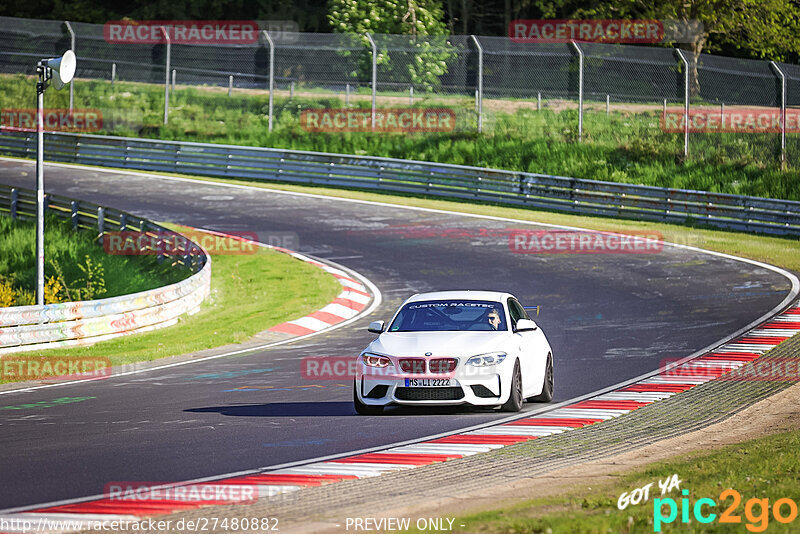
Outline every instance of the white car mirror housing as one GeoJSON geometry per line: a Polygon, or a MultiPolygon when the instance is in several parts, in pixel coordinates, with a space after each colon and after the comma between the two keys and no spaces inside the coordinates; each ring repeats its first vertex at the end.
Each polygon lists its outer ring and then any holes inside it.
{"type": "Polygon", "coordinates": [[[382,320],[378,320],[380,321],[375,321],[370,323],[368,327],[368,331],[370,332],[379,334],[383,332],[384,328],[384,321],[382,320]]]}
{"type": "Polygon", "coordinates": [[[530,331],[537,330],[538,328],[537,324],[533,320],[527,319],[519,319],[516,324],[515,332],[530,331]]]}

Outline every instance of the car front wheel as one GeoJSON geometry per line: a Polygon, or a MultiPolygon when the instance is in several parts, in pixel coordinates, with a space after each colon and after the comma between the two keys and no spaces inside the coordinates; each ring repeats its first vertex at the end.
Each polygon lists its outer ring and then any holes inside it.
{"type": "Polygon", "coordinates": [[[354,401],[354,405],[356,412],[360,415],[377,415],[383,413],[383,406],[375,406],[369,405],[362,403],[358,397],[357,392],[357,382],[354,381],[353,395],[354,401]]]}
{"type": "Polygon", "coordinates": [[[523,402],[522,389],[522,381],[519,361],[515,361],[513,376],[511,384],[511,392],[508,401],[501,406],[502,411],[511,412],[517,412],[521,410],[523,402]]]}
{"type": "Polygon", "coordinates": [[[552,355],[548,354],[544,380],[542,391],[539,395],[529,397],[527,400],[531,402],[549,402],[552,400],[554,392],[554,376],[552,355]]]}

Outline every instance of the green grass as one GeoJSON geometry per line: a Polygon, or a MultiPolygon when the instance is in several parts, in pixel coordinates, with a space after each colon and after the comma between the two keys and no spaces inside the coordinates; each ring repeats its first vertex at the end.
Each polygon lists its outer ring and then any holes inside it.
{"type": "MultiPolygon", "coordinates": [[[[159,264],[153,256],[126,256],[106,254],[96,241],[96,236],[88,230],[73,231],[69,221],[50,215],[45,220],[45,280],[56,274],[54,263],[60,267],[68,287],[78,288],[86,277],[78,265],[86,266],[86,256],[92,263],[103,267],[106,292],[96,298],[108,298],[151,289],[179,281],[189,276],[191,271],[181,268],[175,269],[167,262],[159,264]]],[[[0,216],[0,280],[18,290],[26,291],[33,299],[36,283],[36,259],[35,244],[36,228],[34,223],[0,216]]]]}
{"type": "MultiPolygon", "coordinates": [[[[587,490],[585,486],[569,490],[566,495],[530,500],[512,506],[455,518],[456,532],[515,533],[639,533],[654,532],[654,498],[675,498],[678,514],[672,524],[662,525],[661,532],[759,532],[764,525],[767,532],[798,532],[800,517],[787,524],[778,523],[771,514],[773,505],[778,499],[789,498],[797,505],[800,500],[800,431],[791,431],[728,446],[712,453],[695,452],[670,461],[655,463],[622,477],[617,481],[587,490]],[[666,479],[678,473],[681,490],[688,490],[690,524],[681,522],[681,491],[675,489],[661,496],[657,481],[666,479]],[[619,510],[616,505],[621,494],[641,487],[653,482],[648,501],[619,510]],[[742,500],[732,512],[741,518],[741,524],[720,524],[719,515],[734,503],[732,498],[720,499],[720,493],[729,488],[736,489],[742,500]],[[716,513],[718,518],[704,526],[693,518],[692,510],[700,498],[711,498],[717,506],[702,506],[703,514],[716,513]],[[765,520],[758,505],[752,506],[752,518],[745,516],[747,501],[754,499],[769,499],[770,514],[765,520]]],[[[666,518],[669,514],[669,505],[658,506],[666,518]]],[[[782,515],[789,516],[789,505],[782,505],[782,515]]]]}
{"type": "Polygon", "coordinates": [[[65,349],[50,349],[41,353],[47,357],[64,356],[109,357],[113,366],[187,353],[245,341],[255,334],[277,324],[306,315],[328,304],[342,289],[334,277],[316,267],[285,254],[266,249],[259,249],[254,255],[212,255],[211,293],[195,315],[180,317],[177,325],[167,328],[111,340],[88,347],[65,349]]]}
{"type": "MultiPolygon", "coordinates": [[[[178,88],[171,96],[169,125],[163,125],[163,88],[146,84],[118,83],[112,88],[109,82],[78,80],[75,85],[75,107],[98,108],[133,118],[110,133],[157,138],[405,158],[534,172],[601,180],[800,200],[800,182],[797,169],[782,171],[777,164],[779,151],[778,134],[692,134],[689,160],[682,161],[683,135],[661,132],[657,105],[653,111],[637,113],[613,113],[607,118],[604,112],[590,111],[585,114],[584,142],[577,142],[577,111],[572,109],[559,112],[518,108],[505,113],[487,109],[486,132],[481,135],[474,132],[476,118],[469,104],[465,107],[463,97],[416,98],[414,107],[443,106],[456,109],[458,126],[455,132],[435,134],[308,133],[300,127],[299,116],[302,109],[343,107],[343,97],[330,96],[287,98],[282,91],[275,99],[274,132],[268,132],[268,94],[264,91],[238,90],[232,98],[217,88],[178,88]]],[[[29,107],[35,95],[31,79],[20,76],[0,76],[0,108],[29,107]]],[[[67,92],[48,91],[46,106],[50,108],[67,107],[67,92]]],[[[797,136],[789,135],[790,152],[797,149],[797,136]]],[[[368,99],[353,100],[353,106],[368,107],[368,99]]],[[[404,107],[392,101],[385,106],[404,107]]]]}

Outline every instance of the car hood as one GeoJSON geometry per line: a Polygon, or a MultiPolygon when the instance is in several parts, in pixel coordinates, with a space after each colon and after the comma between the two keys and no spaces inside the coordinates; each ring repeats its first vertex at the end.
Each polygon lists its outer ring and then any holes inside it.
{"type": "Polygon", "coordinates": [[[385,332],[370,344],[367,350],[391,356],[424,356],[426,352],[430,352],[434,356],[470,356],[494,351],[503,350],[505,343],[514,336],[509,332],[449,332],[385,332]]]}

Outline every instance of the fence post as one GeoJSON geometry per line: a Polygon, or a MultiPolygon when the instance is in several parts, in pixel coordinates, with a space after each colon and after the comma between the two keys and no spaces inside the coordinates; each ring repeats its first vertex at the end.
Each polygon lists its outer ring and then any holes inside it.
{"type": "Polygon", "coordinates": [[[269,84],[268,127],[268,131],[272,133],[273,127],[273,101],[274,69],[274,44],[272,39],[267,30],[264,30],[263,33],[269,45],[269,84]]]}
{"type": "Polygon", "coordinates": [[[482,111],[483,89],[483,49],[475,35],[470,35],[478,51],[478,78],[477,82],[478,86],[477,91],[478,125],[478,133],[482,133],[482,111]]]}
{"type": "Polygon", "coordinates": [[[781,155],[780,160],[783,165],[786,160],[786,80],[785,75],[782,70],[775,61],[770,61],[771,65],[780,78],[781,84],[780,120],[781,136],[781,155]]]}
{"type": "Polygon", "coordinates": [[[349,107],[350,89],[350,83],[346,84],[346,88],[345,105],[347,107],[349,107]]]}
{"type": "Polygon", "coordinates": [[[164,124],[168,123],[169,96],[170,76],[171,46],[171,41],[167,30],[163,25],[161,28],[167,45],[166,52],[165,79],[165,93],[164,116],[164,124]]]}
{"type": "Polygon", "coordinates": [[[116,63],[112,63],[111,78],[111,87],[113,88],[116,76],[116,63]]]}
{"type": "Polygon", "coordinates": [[[689,63],[684,53],[681,49],[675,49],[684,67],[684,138],[684,158],[688,158],[689,150],[689,118],[690,96],[690,82],[689,63]]]}
{"type": "Polygon", "coordinates": [[[372,79],[371,83],[372,87],[372,96],[371,119],[371,127],[374,131],[376,122],[376,94],[377,72],[377,47],[372,37],[369,33],[365,33],[370,43],[372,50],[372,79]]]}
{"type": "Polygon", "coordinates": [[[171,74],[171,90],[174,94],[176,83],[176,69],[172,69],[171,74]]]}
{"type": "Polygon", "coordinates": [[[101,205],[97,210],[97,218],[98,236],[98,240],[99,244],[103,245],[104,228],[105,224],[104,223],[104,209],[101,205]]]}
{"type": "Polygon", "coordinates": [[[10,211],[10,215],[12,219],[16,219],[17,215],[18,197],[18,190],[15,188],[11,188],[10,211]]]}
{"type": "Polygon", "coordinates": [[[229,77],[228,91],[228,95],[229,97],[232,96],[233,81],[233,77],[231,74],[229,77]]]}
{"type": "MultiPolygon", "coordinates": [[[[68,31],[70,35],[70,49],[75,52],[76,41],[75,34],[73,30],[69,21],[64,21],[64,24],[68,31]]],[[[69,84],[69,111],[71,114],[73,110],[74,100],[74,77],[69,84]]]]}
{"type": "Polygon", "coordinates": [[[578,53],[579,63],[578,99],[579,113],[578,136],[578,140],[582,142],[583,118],[583,104],[584,82],[584,54],[581,48],[574,40],[570,42],[578,53]]]}
{"type": "Polygon", "coordinates": [[[71,214],[70,216],[73,230],[77,230],[79,222],[79,201],[71,201],[71,214]]]}

